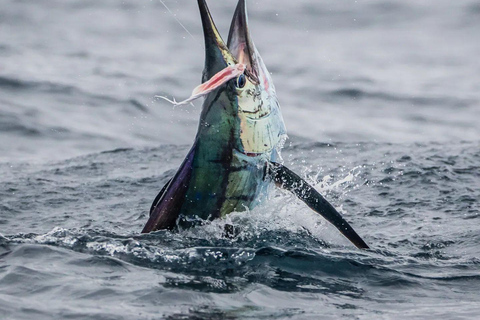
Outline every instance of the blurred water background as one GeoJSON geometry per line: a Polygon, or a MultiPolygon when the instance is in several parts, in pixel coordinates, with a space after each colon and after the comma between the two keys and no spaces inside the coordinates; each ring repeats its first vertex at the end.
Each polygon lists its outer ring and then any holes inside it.
{"type": "MultiPolygon", "coordinates": [[[[178,233],[163,232],[140,236],[152,200],[182,161],[195,136],[201,105],[172,108],[167,102],[154,100],[156,94],[186,98],[200,81],[204,58],[203,37],[196,1],[164,1],[171,13],[158,1],[0,0],[0,319],[320,319],[474,319],[480,312],[480,124],[480,2],[472,0],[449,1],[377,0],[354,1],[280,0],[248,1],[252,37],[273,77],[290,138],[283,152],[285,163],[313,183],[345,216],[374,249],[368,252],[357,251],[333,228],[290,195],[278,191],[265,206],[202,227],[178,233]],[[222,229],[226,222],[244,226],[236,239],[224,239],[222,229]]],[[[236,1],[208,1],[218,28],[226,38],[236,1]]]]}

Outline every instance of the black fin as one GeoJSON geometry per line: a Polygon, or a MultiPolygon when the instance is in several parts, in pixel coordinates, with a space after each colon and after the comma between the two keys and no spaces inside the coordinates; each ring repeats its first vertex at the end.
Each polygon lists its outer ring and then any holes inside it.
{"type": "Polygon", "coordinates": [[[156,208],[157,204],[162,196],[166,190],[166,189],[170,183],[173,179],[174,178],[172,178],[168,180],[168,181],[161,190],[156,197],[151,206],[150,211],[150,216],[155,208],[156,208]]]}
{"type": "Polygon", "coordinates": [[[147,233],[158,230],[175,228],[185,197],[186,192],[189,187],[192,171],[192,167],[196,148],[196,144],[194,144],[177,172],[173,178],[159,194],[151,209],[149,218],[141,233],[147,233]]]}
{"type": "Polygon", "coordinates": [[[270,174],[272,174],[274,182],[279,186],[293,193],[313,210],[322,215],[325,219],[331,223],[349,240],[358,248],[363,249],[369,249],[368,245],[363,240],[333,206],[319,193],[309,184],[303,179],[286,167],[277,163],[271,162],[270,174]]]}

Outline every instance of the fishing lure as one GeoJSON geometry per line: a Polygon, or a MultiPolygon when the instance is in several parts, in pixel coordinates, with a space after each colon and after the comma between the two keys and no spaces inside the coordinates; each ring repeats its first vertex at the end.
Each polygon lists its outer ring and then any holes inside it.
{"type": "Polygon", "coordinates": [[[199,98],[204,96],[226,83],[230,80],[238,77],[243,74],[247,66],[243,64],[237,64],[232,66],[228,66],[216,74],[209,80],[198,86],[194,89],[190,97],[182,101],[178,102],[174,100],[170,100],[163,96],[155,96],[155,97],[163,99],[171,103],[175,106],[178,106],[188,104],[199,98]]]}

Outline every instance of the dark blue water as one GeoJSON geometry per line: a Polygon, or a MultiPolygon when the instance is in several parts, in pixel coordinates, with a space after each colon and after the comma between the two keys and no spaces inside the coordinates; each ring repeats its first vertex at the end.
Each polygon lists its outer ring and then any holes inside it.
{"type": "MultiPolygon", "coordinates": [[[[153,98],[157,93],[184,99],[199,82],[204,58],[200,21],[195,2],[164,1],[193,36],[189,35],[158,1],[33,1],[1,0],[0,11],[0,319],[475,319],[480,312],[480,57],[480,5],[475,1],[276,1],[249,2],[251,32],[274,79],[290,138],[283,152],[285,163],[316,186],[345,216],[373,249],[369,251],[358,251],[332,227],[289,194],[277,191],[262,207],[180,233],[162,232],[141,236],[152,200],[178,167],[193,142],[201,105],[175,108],[153,98]],[[232,240],[222,236],[225,223],[243,226],[240,235],[232,240]]],[[[225,36],[236,1],[210,1],[211,12],[225,36]]]]}

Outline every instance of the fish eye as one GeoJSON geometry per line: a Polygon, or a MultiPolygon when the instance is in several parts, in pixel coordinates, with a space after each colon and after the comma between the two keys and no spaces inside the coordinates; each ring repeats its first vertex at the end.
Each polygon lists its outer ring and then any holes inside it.
{"type": "Polygon", "coordinates": [[[237,84],[236,84],[238,88],[243,88],[245,86],[246,82],[246,78],[244,74],[241,74],[237,79],[237,84]]]}

